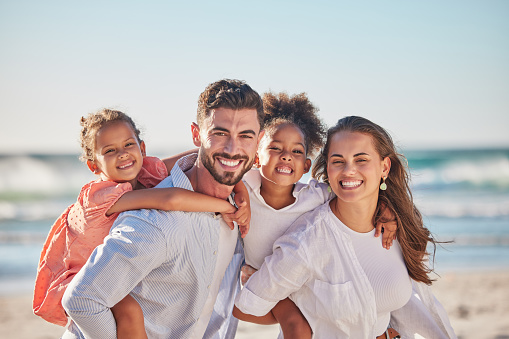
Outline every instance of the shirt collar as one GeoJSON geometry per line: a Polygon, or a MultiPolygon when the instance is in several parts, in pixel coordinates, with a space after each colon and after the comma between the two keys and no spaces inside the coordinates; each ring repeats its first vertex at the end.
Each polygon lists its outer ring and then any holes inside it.
{"type": "Polygon", "coordinates": [[[198,156],[197,152],[183,157],[178,160],[175,165],[171,171],[171,177],[173,182],[173,186],[183,188],[191,191],[195,191],[194,190],[189,179],[184,172],[188,170],[193,167],[195,163],[198,156]]]}

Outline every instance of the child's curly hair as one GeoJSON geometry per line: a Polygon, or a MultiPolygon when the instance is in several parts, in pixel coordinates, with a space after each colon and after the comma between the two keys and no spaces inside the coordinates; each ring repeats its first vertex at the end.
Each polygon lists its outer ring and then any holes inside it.
{"type": "Polygon", "coordinates": [[[306,152],[306,155],[311,156],[322,146],[326,133],[326,128],[317,114],[318,110],[309,100],[306,93],[296,94],[290,97],[284,92],[276,93],[268,92],[263,94],[263,103],[265,115],[264,124],[265,136],[272,136],[280,125],[287,124],[292,124],[298,127],[304,135],[306,152]]]}
{"type": "Polygon", "coordinates": [[[82,117],[80,121],[82,128],[80,135],[80,144],[82,149],[82,153],[80,157],[81,161],[85,162],[89,160],[94,161],[95,143],[96,135],[99,130],[108,124],[119,121],[122,121],[128,123],[134,131],[139,143],[141,143],[140,132],[133,120],[126,114],[120,111],[105,108],[93,113],[88,114],[86,118],[82,117]]]}

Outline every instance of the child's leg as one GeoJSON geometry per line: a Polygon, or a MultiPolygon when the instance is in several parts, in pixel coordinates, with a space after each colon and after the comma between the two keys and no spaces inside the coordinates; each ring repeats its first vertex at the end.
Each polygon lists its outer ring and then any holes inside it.
{"type": "Polygon", "coordinates": [[[312,336],[312,332],[310,327],[307,321],[297,306],[288,298],[280,301],[276,305],[272,310],[274,316],[281,326],[283,334],[285,338],[303,338],[310,339],[312,336]]]}
{"type": "Polygon", "coordinates": [[[132,338],[146,339],[148,338],[145,330],[143,313],[141,308],[137,301],[131,296],[127,295],[124,299],[111,308],[111,310],[115,318],[117,326],[117,339],[132,338]]]}

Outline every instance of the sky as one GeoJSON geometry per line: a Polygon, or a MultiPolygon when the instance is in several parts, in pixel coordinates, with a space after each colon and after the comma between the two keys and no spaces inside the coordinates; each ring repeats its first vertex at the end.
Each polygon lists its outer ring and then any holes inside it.
{"type": "Polygon", "coordinates": [[[268,91],[292,94],[306,92],[326,124],[331,127],[339,118],[348,115],[364,116],[387,129],[401,149],[439,149],[509,147],[509,1],[435,1],[298,1],[128,1],[56,1],[0,0],[0,154],[41,153],[79,153],[79,117],[104,107],[119,109],[133,117],[143,131],[148,154],[169,155],[192,147],[190,125],[195,119],[198,96],[208,84],[223,78],[243,79],[261,94],[268,91]]]}

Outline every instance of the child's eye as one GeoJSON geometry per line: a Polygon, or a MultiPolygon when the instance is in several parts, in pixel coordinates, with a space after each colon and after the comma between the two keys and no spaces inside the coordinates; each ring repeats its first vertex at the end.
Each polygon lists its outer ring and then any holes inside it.
{"type": "Polygon", "coordinates": [[[279,147],[271,146],[273,147],[268,147],[269,150],[276,150],[276,151],[281,149],[279,147]]]}
{"type": "Polygon", "coordinates": [[[114,149],[106,149],[108,150],[104,151],[104,154],[106,154],[114,152],[114,149]]]}
{"type": "Polygon", "coordinates": [[[300,150],[295,150],[292,152],[299,154],[303,154],[304,152],[300,150]]]}
{"type": "Polygon", "coordinates": [[[126,144],[126,147],[129,147],[135,145],[135,143],[134,142],[130,142],[126,144]]]}

